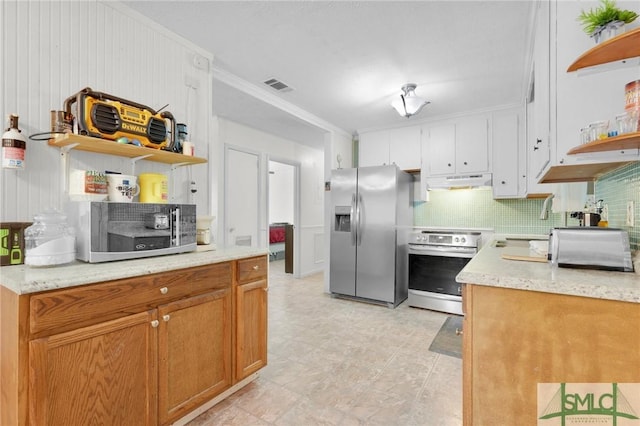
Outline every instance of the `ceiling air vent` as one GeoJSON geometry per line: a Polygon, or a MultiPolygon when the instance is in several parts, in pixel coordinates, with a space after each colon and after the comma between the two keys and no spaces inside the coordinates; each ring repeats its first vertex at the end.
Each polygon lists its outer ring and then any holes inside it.
{"type": "Polygon", "coordinates": [[[264,81],[264,83],[277,91],[282,92],[288,92],[293,90],[293,89],[284,83],[274,78],[264,81]]]}

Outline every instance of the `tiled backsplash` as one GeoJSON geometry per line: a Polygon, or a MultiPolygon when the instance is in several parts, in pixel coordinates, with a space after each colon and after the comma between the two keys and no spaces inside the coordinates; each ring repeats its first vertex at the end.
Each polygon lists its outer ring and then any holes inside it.
{"type": "Polygon", "coordinates": [[[602,199],[609,209],[609,226],[626,230],[629,234],[631,245],[635,250],[640,250],[640,162],[635,162],[604,176],[597,181],[595,185],[595,194],[596,200],[602,199]],[[627,201],[634,201],[634,210],[635,222],[634,227],[625,226],[627,201]]]}
{"type": "MultiPolygon", "coordinates": [[[[416,202],[414,210],[414,226],[478,228],[493,228],[496,233],[505,234],[532,234],[547,235],[553,226],[577,226],[578,222],[564,214],[550,212],[547,220],[541,220],[540,215],[544,199],[520,199],[494,200],[490,189],[431,191],[429,202],[416,202]]],[[[609,226],[628,230],[632,249],[640,249],[640,162],[636,162],[603,177],[595,183],[595,192],[596,200],[601,199],[609,206],[609,226]],[[634,200],[636,225],[634,228],[624,226],[626,206],[628,200],[634,200]]]]}
{"type": "Polygon", "coordinates": [[[491,189],[457,189],[451,190],[430,191],[429,202],[416,203],[414,210],[414,225],[419,226],[450,227],[463,228],[493,228],[496,233],[503,234],[533,234],[548,235],[551,228],[555,226],[563,226],[563,215],[550,213],[547,220],[540,220],[540,215],[544,199],[520,199],[494,200],[491,189]]]}

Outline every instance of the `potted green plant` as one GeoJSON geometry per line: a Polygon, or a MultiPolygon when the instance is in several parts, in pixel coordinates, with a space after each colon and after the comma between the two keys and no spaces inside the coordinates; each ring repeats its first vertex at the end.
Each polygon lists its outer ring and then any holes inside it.
{"type": "Polygon", "coordinates": [[[606,40],[616,35],[624,30],[624,25],[632,22],[639,16],[636,12],[629,10],[622,10],[617,7],[615,0],[601,0],[601,5],[588,11],[582,11],[578,18],[582,25],[584,32],[594,38],[596,43],[606,40]]]}

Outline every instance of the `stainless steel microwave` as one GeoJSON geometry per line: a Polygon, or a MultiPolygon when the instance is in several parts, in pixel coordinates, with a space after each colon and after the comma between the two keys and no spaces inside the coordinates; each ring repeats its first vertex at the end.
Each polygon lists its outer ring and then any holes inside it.
{"type": "Polygon", "coordinates": [[[68,222],[76,229],[76,259],[86,262],[94,263],[180,253],[196,250],[196,206],[187,204],[127,203],[79,201],[70,203],[68,211],[68,222]]]}

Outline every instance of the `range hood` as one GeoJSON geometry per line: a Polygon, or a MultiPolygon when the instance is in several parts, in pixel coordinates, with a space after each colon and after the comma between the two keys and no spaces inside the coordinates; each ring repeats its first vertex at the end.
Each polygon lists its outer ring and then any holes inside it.
{"type": "Polygon", "coordinates": [[[441,189],[464,188],[490,187],[492,184],[492,173],[480,173],[478,174],[444,176],[432,176],[426,178],[426,185],[427,189],[441,189]]]}

